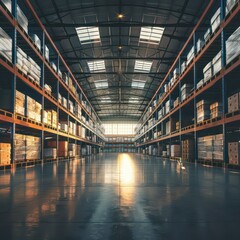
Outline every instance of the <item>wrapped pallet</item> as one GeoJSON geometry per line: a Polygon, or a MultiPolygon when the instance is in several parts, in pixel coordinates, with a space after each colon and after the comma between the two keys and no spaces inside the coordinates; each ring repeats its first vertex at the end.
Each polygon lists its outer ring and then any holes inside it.
{"type": "Polygon", "coordinates": [[[0,143],[0,165],[6,165],[11,163],[11,144],[9,143],[0,143]]]}
{"type": "Polygon", "coordinates": [[[41,139],[40,137],[30,136],[26,136],[26,160],[35,160],[40,159],[41,147],[41,139]]]}
{"type": "Polygon", "coordinates": [[[22,93],[16,90],[16,96],[15,111],[16,113],[24,116],[25,114],[25,95],[22,93]]]}
{"type": "Polygon", "coordinates": [[[12,39],[1,27],[0,29],[0,54],[4,56],[6,58],[11,62],[12,60],[12,39]]]}
{"type": "Polygon", "coordinates": [[[28,96],[26,96],[26,111],[25,116],[29,118],[30,119],[35,120],[35,115],[36,103],[35,105],[36,101],[35,100],[28,96]]]}
{"type": "Polygon", "coordinates": [[[21,134],[15,134],[14,146],[15,148],[15,157],[14,161],[17,162],[15,163],[25,161],[26,157],[26,136],[21,134]]]}

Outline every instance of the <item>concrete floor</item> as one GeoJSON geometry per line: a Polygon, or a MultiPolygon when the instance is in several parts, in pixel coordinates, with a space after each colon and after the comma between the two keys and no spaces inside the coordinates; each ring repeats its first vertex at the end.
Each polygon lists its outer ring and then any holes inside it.
{"type": "Polygon", "coordinates": [[[101,154],[94,157],[56,164],[50,164],[12,171],[0,172],[0,238],[4,240],[24,240],[28,239],[41,240],[63,240],[84,239],[123,240],[137,239],[144,240],[164,239],[169,240],[174,239],[195,240],[199,239],[224,240],[240,239],[240,173],[217,168],[208,168],[197,165],[186,165],[184,170],[178,163],[151,157],[129,154],[101,154]]]}

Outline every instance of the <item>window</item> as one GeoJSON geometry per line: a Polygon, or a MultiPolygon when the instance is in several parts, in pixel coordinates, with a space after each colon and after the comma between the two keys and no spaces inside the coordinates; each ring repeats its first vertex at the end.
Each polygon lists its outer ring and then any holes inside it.
{"type": "Polygon", "coordinates": [[[95,87],[99,89],[100,88],[108,88],[108,81],[106,80],[100,80],[93,82],[95,83],[95,87]]]}
{"type": "Polygon", "coordinates": [[[139,42],[145,43],[154,44],[158,45],[160,42],[163,35],[164,29],[165,28],[157,27],[142,27],[141,29],[139,42]]]}
{"type": "Polygon", "coordinates": [[[132,85],[131,84],[132,88],[138,88],[143,89],[145,85],[146,82],[141,80],[134,80],[133,78],[132,85]]]}
{"type": "Polygon", "coordinates": [[[100,72],[104,70],[105,70],[105,62],[102,60],[98,61],[94,61],[88,62],[88,65],[90,72],[100,72]]]}
{"type": "Polygon", "coordinates": [[[105,123],[107,124],[103,124],[103,125],[105,129],[105,134],[108,135],[132,135],[134,134],[134,130],[136,126],[136,123],[105,123]]]}
{"type": "Polygon", "coordinates": [[[152,62],[148,61],[142,61],[136,60],[135,63],[134,71],[137,72],[150,72],[152,64],[152,62]]]}
{"type": "Polygon", "coordinates": [[[96,43],[100,42],[100,38],[99,29],[98,27],[78,27],[80,28],[76,28],[76,31],[79,39],[82,45],[85,44],[96,43]]]}

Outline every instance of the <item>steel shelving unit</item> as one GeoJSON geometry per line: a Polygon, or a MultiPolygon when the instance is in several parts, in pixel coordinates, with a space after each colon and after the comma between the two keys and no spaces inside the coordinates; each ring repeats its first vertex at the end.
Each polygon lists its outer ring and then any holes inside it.
{"type": "MultiPolygon", "coordinates": [[[[214,165],[227,166],[231,165],[228,158],[228,144],[231,140],[232,132],[237,131],[240,120],[239,110],[232,112],[228,112],[228,98],[237,91],[239,92],[240,86],[237,80],[240,70],[240,58],[239,54],[229,62],[226,62],[226,42],[229,37],[239,27],[240,7],[239,1],[236,1],[228,13],[226,13],[226,0],[216,1],[211,0],[208,4],[206,8],[164,79],[157,90],[141,118],[136,131],[136,135],[135,139],[137,147],[139,153],[149,154],[149,146],[156,148],[155,155],[163,156],[158,150],[164,148],[166,144],[170,146],[178,143],[182,151],[182,141],[188,139],[194,141],[194,155],[191,161],[214,165]],[[219,160],[213,160],[201,159],[198,155],[198,138],[218,134],[222,134],[223,138],[223,159],[219,160]],[[218,116],[201,121],[197,121],[197,103],[202,100],[207,100],[213,103],[217,101],[222,105],[222,113],[218,116]],[[221,51],[221,68],[208,79],[204,80],[203,71],[204,66],[216,56],[221,51]],[[219,7],[220,14],[220,21],[219,25],[204,42],[200,48],[198,48],[198,41],[210,26],[210,20],[219,7]],[[181,99],[181,89],[185,84],[189,84],[191,89],[185,98],[174,104],[166,114],[160,117],[159,112],[165,105],[167,101],[181,99]],[[172,120],[179,123],[179,127],[171,130],[167,134],[164,128],[167,121],[172,122],[172,120]],[[187,54],[192,47],[194,55],[182,72],[181,67],[183,63],[187,58],[187,54]],[[174,74],[174,69],[179,68],[179,74],[173,83],[166,92],[164,88],[167,83],[168,85],[174,74]],[[151,119],[156,119],[150,126],[148,124],[151,119]]],[[[235,137],[235,141],[239,141],[238,137],[235,137]]],[[[182,158],[181,154],[178,159],[182,158]]]]}
{"type": "MultiPolygon", "coordinates": [[[[93,147],[90,153],[95,153],[99,152],[105,140],[104,134],[104,130],[101,125],[101,122],[88,99],[55,45],[32,6],[30,0],[22,1],[12,0],[11,11],[0,1],[0,27],[12,38],[12,57],[11,61],[4,56],[0,54],[0,69],[2,81],[1,80],[0,87],[10,92],[11,109],[0,109],[0,116],[1,138],[11,142],[11,163],[6,166],[0,166],[3,168],[9,168],[14,165],[23,166],[32,164],[52,161],[60,159],[58,156],[54,159],[44,159],[43,152],[46,139],[52,139],[58,143],[61,140],[80,145],[82,149],[87,146],[93,147]],[[41,138],[41,159],[38,159],[16,163],[15,160],[15,151],[14,142],[16,133],[24,134],[39,137],[41,138]],[[36,101],[41,104],[42,108],[41,121],[37,121],[23,115],[16,113],[15,108],[17,90],[31,97],[36,101]],[[25,72],[17,66],[17,48],[19,47],[25,51],[41,68],[41,74],[40,83],[38,83],[25,72]],[[26,12],[24,12],[31,21],[29,24],[29,29],[38,34],[41,40],[41,48],[39,49],[28,33],[24,30],[17,20],[17,4],[26,12]],[[84,137],[70,133],[69,128],[65,131],[61,130],[58,125],[59,121],[63,121],[69,126],[70,122],[78,126],[86,128],[86,136],[84,137]],[[43,113],[44,109],[53,110],[57,113],[58,118],[56,127],[43,122],[43,113]],[[59,100],[60,93],[67,101],[67,105],[71,101],[79,106],[81,110],[81,118],[69,110],[69,106],[64,106],[59,100]],[[58,71],[64,71],[68,78],[72,78],[72,89],[65,81],[58,71]],[[51,51],[50,59],[46,58],[45,49],[46,44],[51,51]],[[48,84],[53,90],[52,92],[46,91],[45,84],[48,84]],[[52,58],[55,63],[56,68],[55,70],[51,62],[52,58]],[[34,21],[33,28],[30,27],[34,21]]],[[[76,155],[81,155],[80,152],[76,155]]]]}

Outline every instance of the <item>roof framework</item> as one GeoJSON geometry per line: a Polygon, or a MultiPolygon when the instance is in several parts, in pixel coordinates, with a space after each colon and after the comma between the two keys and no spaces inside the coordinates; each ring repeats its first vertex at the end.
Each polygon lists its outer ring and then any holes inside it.
{"type": "Polygon", "coordinates": [[[178,52],[197,21],[208,0],[153,0],[149,1],[141,0],[120,0],[116,1],[94,0],[69,1],[65,0],[51,0],[47,1],[33,0],[33,4],[41,19],[85,92],[102,121],[126,120],[137,121],[141,116],[149,101],[152,97],[167,71],[173,62],[178,52]],[[118,18],[119,13],[123,14],[123,18],[118,18]]]}

